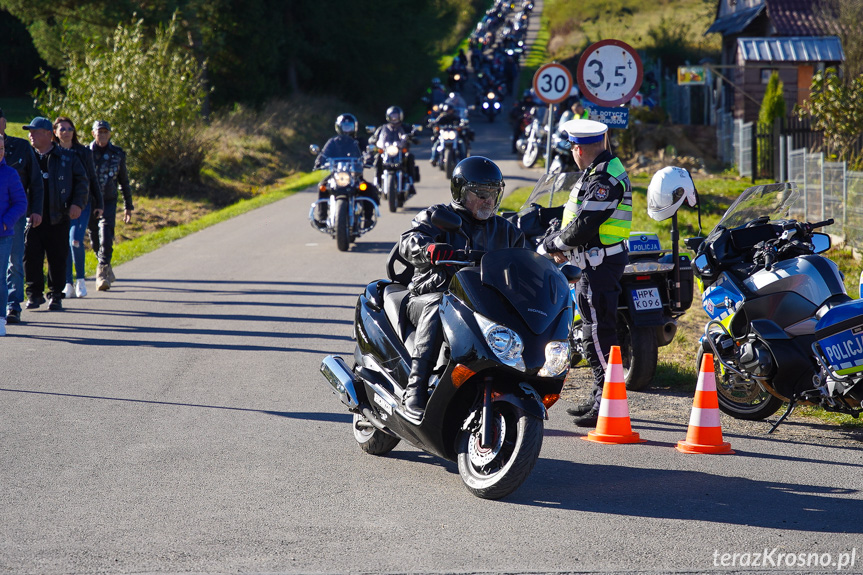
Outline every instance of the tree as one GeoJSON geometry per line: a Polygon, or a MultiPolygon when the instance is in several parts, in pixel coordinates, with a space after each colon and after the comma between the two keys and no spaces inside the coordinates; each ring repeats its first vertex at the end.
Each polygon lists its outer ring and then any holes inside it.
{"type": "Polygon", "coordinates": [[[35,94],[38,106],[45,114],[52,117],[63,115],[71,117],[83,127],[98,119],[107,120],[115,129],[115,134],[130,156],[130,170],[144,192],[154,193],[167,184],[198,180],[204,156],[203,143],[200,137],[200,112],[206,93],[202,78],[202,68],[190,52],[177,49],[174,39],[178,32],[178,19],[173,17],[167,27],[159,27],[152,42],[145,33],[143,22],[139,19],[129,25],[118,25],[106,47],[96,43],[88,44],[80,57],[68,47],[68,39],[60,43],[69,60],[61,80],[61,87],[55,87],[45,73],[42,77],[46,87],[35,94]]]}
{"type": "Polygon", "coordinates": [[[776,119],[780,119],[786,117],[786,103],[783,94],[784,85],[780,79],[777,71],[773,71],[769,79],[762,102],[759,113],[758,123],[763,127],[770,128],[776,119]]]}
{"type": "Polygon", "coordinates": [[[799,111],[800,116],[812,118],[813,128],[823,131],[825,144],[829,154],[834,154],[840,159],[853,164],[862,162],[859,154],[855,155],[853,145],[861,135],[861,126],[863,126],[863,75],[847,80],[847,84],[840,78],[836,69],[831,67],[814,75],[812,85],[810,99],[806,101],[799,111]]]}

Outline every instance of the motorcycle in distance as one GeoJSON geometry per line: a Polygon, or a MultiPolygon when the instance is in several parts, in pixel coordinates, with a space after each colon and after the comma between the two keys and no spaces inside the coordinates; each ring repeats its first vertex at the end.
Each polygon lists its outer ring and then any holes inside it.
{"type": "Polygon", "coordinates": [[[467,134],[469,121],[463,118],[456,123],[438,125],[433,128],[435,136],[431,145],[437,149],[437,156],[440,169],[445,172],[447,179],[451,178],[455,167],[459,162],[469,156],[469,147],[467,134]]]}
{"type": "MultiPolygon", "coordinates": [[[[353,434],[363,452],[384,456],[402,440],[432,454],[457,463],[461,479],[469,491],[480,498],[499,499],[515,491],[529,475],[540,453],[547,410],[558,400],[569,366],[568,332],[572,317],[567,281],[577,281],[582,270],[570,265],[560,270],[553,263],[528,248],[509,248],[487,253],[471,251],[468,238],[468,247],[446,263],[460,267],[439,305],[445,340],[430,379],[433,390],[421,421],[414,419],[402,409],[401,400],[408,381],[415,330],[406,314],[408,288],[414,268],[393,249],[387,266],[388,278],[370,282],[357,302],[355,320],[356,347],[352,366],[339,356],[326,356],[320,370],[334,392],[353,414],[353,434]]],[[[456,232],[462,223],[457,215],[439,210],[432,213],[432,222],[440,228],[456,232]]]]}
{"type": "MultiPolygon", "coordinates": [[[[654,378],[658,360],[658,348],[670,344],[677,332],[677,320],[691,307],[694,283],[692,267],[688,256],[676,249],[678,239],[675,213],[673,221],[671,237],[673,250],[663,250],[657,234],[650,232],[631,232],[628,241],[629,264],[625,268],[621,283],[622,290],[618,299],[617,335],[621,353],[626,389],[639,391],[649,386],[654,378]]],[[[582,172],[564,172],[542,176],[519,211],[502,214],[521,229],[530,242],[537,247],[553,220],[562,220],[563,207],[582,172]]],[[[573,285],[574,316],[570,339],[573,351],[571,367],[575,366],[584,358],[584,341],[592,335],[583,332],[583,322],[576,304],[573,285]]]]}
{"type": "MultiPolygon", "coordinates": [[[[309,213],[309,219],[313,228],[336,239],[337,246],[340,251],[347,251],[351,243],[374,228],[380,215],[378,204],[372,199],[359,195],[358,191],[365,191],[369,185],[363,178],[363,161],[359,158],[348,157],[344,158],[328,158],[323,166],[330,173],[319,185],[319,192],[329,192],[329,197],[312,202],[309,213]],[[315,209],[319,203],[325,203],[327,207],[327,221],[321,226],[314,217],[315,209]],[[373,216],[370,223],[364,222],[365,204],[372,204],[373,216]]],[[[317,155],[321,152],[319,146],[312,145],[308,148],[313,155],[317,155]]]]}
{"type": "MultiPolygon", "coordinates": [[[[385,141],[383,135],[376,141],[370,143],[380,157],[381,167],[381,180],[378,184],[383,195],[386,199],[390,212],[396,212],[398,207],[403,207],[404,203],[413,192],[413,187],[418,174],[418,167],[414,164],[413,173],[409,173],[408,156],[411,144],[418,142],[416,134],[422,131],[422,126],[413,125],[410,133],[400,135],[398,140],[385,141]]],[[[374,133],[376,129],[374,126],[366,126],[367,132],[374,133]]]]}
{"type": "Polygon", "coordinates": [[[693,266],[703,288],[702,304],[710,319],[706,324],[697,361],[700,367],[704,353],[713,353],[719,409],[737,419],[761,420],[775,413],[787,401],[789,406],[769,431],[773,432],[798,405],[817,405],[826,410],[859,417],[863,395],[863,300],[853,300],[846,292],[842,274],[835,263],[823,255],[830,247],[830,235],[814,231],[834,223],[832,219],[813,223],[805,222],[805,202],[795,183],[781,183],[751,187],[742,193],[707,237],[689,238],[686,245],[697,251],[693,266]]]}
{"type": "Polygon", "coordinates": [[[546,143],[546,139],[548,136],[547,121],[545,121],[549,108],[544,106],[536,106],[531,109],[531,121],[525,129],[525,133],[523,137],[523,143],[517,142],[517,148],[521,149],[523,144],[523,150],[522,164],[527,168],[533,167],[539,157],[545,153],[546,143]]]}
{"type": "Polygon", "coordinates": [[[552,138],[552,158],[548,173],[553,174],[564,172],[570,172],[578,170],[577,166],[571,152],[571,144],[566,135],[559,131],[556,131],[552,138]]]}
{"type": "Polygon", "coordinates": [[[503,98],[502,93],[494,89],[490,89],[486,91],[481,104],[481,110],[483,114],[485,114],[489,122],[493,122],[502,109],[502,104],[503,98]]]}

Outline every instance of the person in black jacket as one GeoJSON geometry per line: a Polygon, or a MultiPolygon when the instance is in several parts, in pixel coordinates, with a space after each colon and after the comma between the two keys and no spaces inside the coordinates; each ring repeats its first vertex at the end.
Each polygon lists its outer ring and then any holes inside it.
{"type": "MultiPolygon", "coordinates": [[[[6,287],[8,294],[6,309],[0,311],[5,314],[7,324],[16,324],[20,322],[21,306],[24,301],[24,271],[23,262],[25,243],[25,228],[27,224],[35,228],[41,224],[44,195],[44,189],[37,159],[34,150],[27,140],[6,135],[7,120],[0,108],[0,134],[5,142],[7,164],[16,169],[24,187],[28,202],[26,217],[18,220],[15,225],[10,257],[5,275],[6,287]]],[[[5,262],[0,262],[1,271],[5,262]]],[[[0,289],[4,289],[1,281],[0,289]]]]}
{"type": "Polygon", "coordinates": [[[37,227],[28,226],[25,233],[24,269],[25,275],[25,292],[28,299],[26,307],[31,310],[40,307],[45,301],[44,293],[45,285],[43,266],[46,255],[48,262],[48,286],[49,310],[57,311],[62,310],[62,302],[66,273],[66,264],[69,242],[70,221],[78,218],[88,198],[89,183],[84,166],[75,152],[64,149],[53,142],[53,125],[46,117],[36,117],[24,129],[30,132],[28,136],[36,154],[45,190],[41,224],[37,227]]]}
{"type": "Polygon", "coordinates": [[[128,175],[125,150],[110,142],[112,134],[111,127],[107,121],[98,120],[93,123],[92,132],[94,139],[89,146],[92,153],[103,201],[104,207],[101,217],[91,216],[88,225],[88,233],[92,248],[96,254],[98,261],[96,280],[97,290],[106,291],[116,279],[111,265],[119,188],[123,196],[123,222],[129,224],[134,209],[128,175]]]}
{"type": "Polygon", "coordinates": [[[70,222],[70,234],[69,239],[70,247],[66,267],[66,284],[64,290],[65,298],[77,297],[81,298],[87,295],[85,279],[85,259],[84,236],[88,226],[91,213],[97,218],[101,216],[103,209],[102,196],[97,177],[92,153],[89,148],[79,142],[74,124],[70,118],[61,116],[55,119],[53,124],[54,132],[54,142],[65,149],[73,150],[82,162],[88,177],[90,194],[87,203],[78,218],[70,222]],[[77,280],[73,285],[73,275],[77,275],[77,280]]]}
{"type": "Polygon", "coordinates": [[[407,306],[408,316],[417,329],[410,375],[403,400],[406,411],[414,417],[421,418],[428,400],[428,381],[434,358],[444,341],[438,307],[443,295],[457,269],[440,262],[453,259],[457,251],[468,246],[463,235],[444,231],[432,224],[431,215],[434,210],[446,210],[457,214],[462,220],[461,231],[470,237],[471,249],[489,251],[526,245],[524,235],[515,225],[495,213],[502,199],[505,184],[500,169],[490,159],[480,156],[473,156],[462,161],[455,167],[451,181],[452,203],[433,206],[419,213],[413,220],[411,229],[403,233],[399,241],[399,253],[414,266],[414,274],[409,285],[410,294],[407,306]]]}

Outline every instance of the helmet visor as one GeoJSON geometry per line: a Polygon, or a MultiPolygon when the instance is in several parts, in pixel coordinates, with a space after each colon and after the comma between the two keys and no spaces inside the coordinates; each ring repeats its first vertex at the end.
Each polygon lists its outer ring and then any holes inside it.
{"type": "Polygon", "coordinates": [[[352,133],[356,131],[356,126],[354,122],[350,120],[343,120],[339,125],[342,132],[347,133],[352,133]]]}
{"type": "Polygon", "coordinates": [[[483,201],[487,201],[493,198],[495,209],[499,206],[502,200],[504,189],[504,183],[500,182],[499,184],[477,184],[469,183],[465,184],[464,189],[466,192],[472,194],[483,201]]]}

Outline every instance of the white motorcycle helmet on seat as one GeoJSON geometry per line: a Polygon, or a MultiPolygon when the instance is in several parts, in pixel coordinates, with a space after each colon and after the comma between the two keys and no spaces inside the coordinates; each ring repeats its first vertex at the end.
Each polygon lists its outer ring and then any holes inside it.
{"type": "Polygon", "coordinates": [[[647,189],[648,216],[657,221],[662,221],[671,217],[686,200],[690,207],[694,207],[697,202],[697,197],[694,183],[687,169],[669,166],[662,169],[655,173],[647,189]]]}

